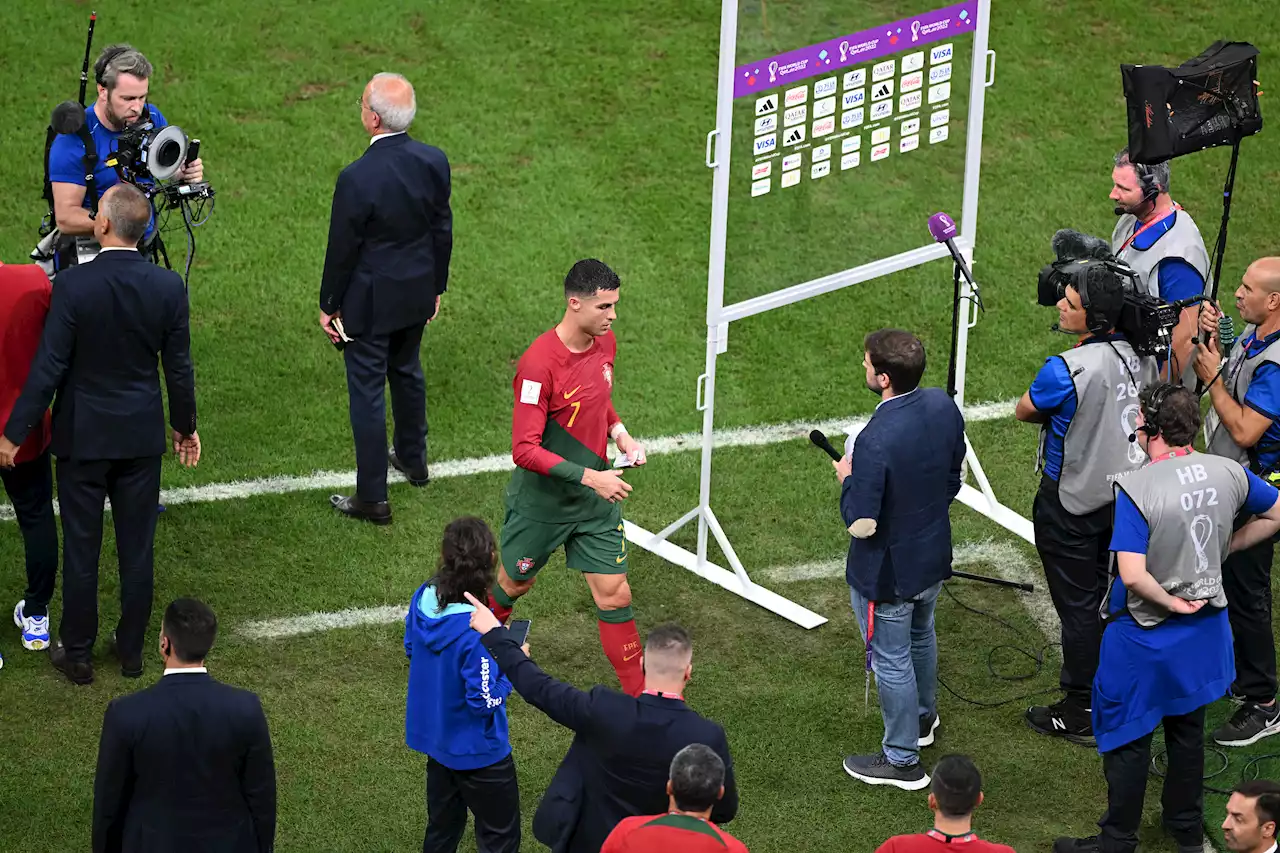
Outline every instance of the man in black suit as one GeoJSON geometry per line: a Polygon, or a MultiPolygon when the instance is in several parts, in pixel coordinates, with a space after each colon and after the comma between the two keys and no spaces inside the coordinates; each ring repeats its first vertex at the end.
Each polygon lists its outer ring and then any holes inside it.
{"type": "Polygon", "coordinates": [[[668,807],[667,784],[673,757],[693,742],[710,746],[725,764],[724,797],[716,803],[710,820],[719,825],[731,820],[738,811],[738,796],[727,738],[721,726],[699,715],[684,703],[683,691],[692,673],[692,647],[687,631],[675,624],[659,626],[649,633],[641,661],[645,676],[645,690],[636,698],[596,685],[588,693],[550,677],[532,662],[488,608],[468,593],[467,598],[475,608],[470,625],[481,634],[483,645],[523,699],[575,733],[573,742],[541,801],[533,819],[534,838],[557,853],[597,853],[615,826],[626,817],[664,813],[668,807]]]}
{"type": "Polygon", "coordinates": [[[424,327],[436,315],[446,286],[452,246],[449,163],[444,153],[405,134],[416,110],[413,88],[403,76],[379,73],[368,83],[360,102],[362,124],[372,139],[364,154],[340,173],[334,193],[328,243],[320,295],[320,326],[336,345],[344,340],[337,327],[351,339],[343,347],[348,381],[349,409],[357,460],[357,487],[354,496],[332,495],[331,504],[345,515],[387,525],[393,519],[387,497],[388,460],[415,487],[428,483],[426,389],[419,354],[424,327]],[[384,386],[389,383],[394,421],[392,451],[387,451],[384,386]]]}
{"type": "Polygon", "coordinates": [[[156,853],[181,850],[185,853],[268,853],[273,850],[276,822],[276,780],[269,728],[259,698],[252,692],[218,682],[209,676],[204,661],[216,637],[216,617],[207,604],[191,599],[177,599],[164,613],[159,648],[166,667],[162,679],[147,689],[111,700],[104,718],[95,780],[92,840],[93,853],[156,853]]]}
{"type": "Polygon", "coordinates": [[[93,682],[92,650],[98,631],[97,588],[105,497],[111,499],[120,573],[121,616],[115,632],[115,651],[126,677],[141,676],[144,638],[152,607],[154,542],[162,458],[167,446],[158,362],[163,359],[175,451],[184,465],[194,466],[200,456],[186,289],[180,275],[147,262],[136,248],[150,221],[151,205],[138,188],[122,182],[105,192],[93,227],[102,251],[92,262],[65,270],[58,276],[40,345],[23,390],[0,437],[0,466],[9,467],[13,452],[40,421],[53,398],[51,451],[57,458],[56,474],[64,541],[63,601],[58,643],[49,652],[51,663],[77,685],[93,682]]]}

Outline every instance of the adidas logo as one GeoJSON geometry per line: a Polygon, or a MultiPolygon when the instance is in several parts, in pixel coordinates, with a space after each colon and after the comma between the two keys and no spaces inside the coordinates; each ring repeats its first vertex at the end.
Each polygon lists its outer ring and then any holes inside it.
{"type": "Polygon", "coordinates": [[[776,95],[771,95],[757,100],[756,105],[756,115],[759,116],[774,112],[777,108],[776,95]]]}
{"type": "Polygon", "coordinates": [[[805,138],[805,129],[802,127],[796,127],[788,131],[782,142],[786,145],[790,145],[802,143],[805,138]]]}

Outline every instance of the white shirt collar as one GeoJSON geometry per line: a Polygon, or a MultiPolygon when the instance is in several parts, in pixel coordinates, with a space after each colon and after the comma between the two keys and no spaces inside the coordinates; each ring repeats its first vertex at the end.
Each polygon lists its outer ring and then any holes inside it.
{"type": "Polygon", "coordinates": [[[918,385],[917,388],[903,394],[896,395],[886,400],[882,400],[876,407],[877,411],[884,403],[894,400],[902,399],[918,390],[918,385]]]}
{"type": "Polygon", "coordinates": [[[186,674],[207,673],[207,667],[195,667],[187,668],[166,668],[163,674],[165,677],[173,674],[186,674]]]}
{"type": "Polygon", "coordinates": [[[1277,853],[1277,848],[1280,844],[1274,842],[1266,853],[1277,853]]]}
{"type": "Polygon", "coordinates": [[[383,138],[401,135],[407,131],[401,131],[397,132],[380,133],[373,136],[369,144],[371,145],[375,142],[383,138]]]}
{"type": "Polygon", "coordinates": [[[130,251],[137,252],[138,250],[132,247],[116,246],[109,246],[107,247],[102,247],[99,253],[114,251],[130,251]]]}

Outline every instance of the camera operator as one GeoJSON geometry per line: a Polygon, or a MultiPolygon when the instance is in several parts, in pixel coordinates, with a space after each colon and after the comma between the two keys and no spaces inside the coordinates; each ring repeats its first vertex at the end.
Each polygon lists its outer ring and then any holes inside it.
{"type": "MultiPolygon", "coordinates": [[[[1146,458],[1130,437],[1138,411],[1138,393],[1157,376],[1155,358],[1138,356],[1125,336],[1115,330],[1124,306],[1124,285],[1119,274],[1103,260],[1084,261],[1066,285],[1058,285],[1059,330],[1079,337],[1074,348],[1048,359],[1015,409],[1019,421],[1043,424],[1037,467],[1043,474],[1033,508],[1035,540],[1055,609],[1060,619],[1063,660],[1059,682],[1066,696],[1054,705],[1029,707],[1025,718],[1034,731],[1092,746],[1091,693],[1102,630],[1099,609],[1106,588],[1108,548],[1112,524],[1113,480],[1138,469],[1146,458]]],[[[1091,250],[1087,244],[1060,246],[1061,231],[1053,241],[1060,260],[1086,257],[1091,250]]]]}
{"type": "MultiPolygon", "coordinates": [[[[1197,348],[1196,373],[1208,386],[1212,407],[1205,419],[1206,452],[1233,459],[1274,484],[1280,477],[1280,324],[1280,256],[1256,260],[1248,268],[1235,295],[1237,311],[1247,325],[1224,366],[1218,332],[1219,309],[1206,303],[1200,321],[1203,339],[1197,348]]],[[[1211,734],[1215,742],[1223,746],[1244,746],[1280,731],[1280,711],[1275,702],[1277,690],[1276,658],[1271,609],[1271,570],[1274,540],[1268,538],[1245,550],[1229,556],[1224,566],[1224,579],[1235,651],[1236,678],[1230,693],[1244,702],[1230,720],[1211,734]]],[[[1247,519],[1236,518],[1237,527],[1247,519]]]]}
{"type": "MultiPolygon", "coordinates": [[[[147,102],[153,66],[142,54],[127,44],[116,44],[103,49],[94,66],[98,95],[97,101],[85,109],[85,127],[94,144],[97,158],[93,173],[93,192],[99,197],[122,179],[116,169],[107,164],[108,156],[117,150],[117,142],[127,127],[148,118],[158,128],[166,126],[167,120],[156,107],[147,102]]],[[[75,251],[59,254],[54,271],[91,259],[100,250],[93,238],[94,229],[91,208],[97,201],[89,198],[90,187],[86,185],[85,143],[79,134],[60,134],[55,139],[49,153],[49,175],[56,226],[64,238],[74,238],[75,251]]],[[[176,176],[180,183],[198,183],[203,180],[203,163],[195,158],[176,176]]],[[[152,215],[140,245],[144,255],[148,254],[156,233],[154,205],[152,215]]]]}
{"type": "MultiPolygon", "coordinates": [[[[1209,257],[1199,230],[1188,213],[1170,198],[1170,167],[1168,162],[1152,165],[1133,163],[1126,148],[1115,156],[1110,198],[1115,204],[1114,211],[1119,218],[1111,238],[1111,248],[1117,259],[1125,263],[1138,274],[1140,283],[1147,293],[1167,303],[1203,295],[1210,268],[1209,257]]],[[[1194,306],[1182,309],[1172,336],[1170,380],[1194,387],[1194,337],[1197,324],[1197,310],[1194,306]]]]}
{"type": "Polygon", "coordinates": [[[1280,524],[1280,492],[1234,460],[1196,452],[1191,445],[1200,426],[1199,403],[1193,391],[1165,381],[1144,388],[1135,439],[1152,461],[1116,484],[1113,550],[1116,570],[1103,610],[1106,624],[1093,692],[1093,721],[1108,788],[1108,809],[1100,821],[1098,837],[1057,839],[1054,853],[1131,853],[1137,848],[1154,730],[1162,725],[1168,760],[1162,798],[1164,827],[1173,835],[1179,850],[1201,850],[1203,835],[1204,708],[1225,694],[1233,676],[1231,624],[1225,611],[1231,596],[1223,591],[1227,551],[1274,533],[1280,524]],[[1241,512],[1263,516],[1233,535],[1233,516],[1241,512]]]}

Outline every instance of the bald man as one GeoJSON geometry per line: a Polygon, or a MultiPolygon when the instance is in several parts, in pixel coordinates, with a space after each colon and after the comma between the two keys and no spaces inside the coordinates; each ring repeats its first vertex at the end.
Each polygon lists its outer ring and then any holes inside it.
{"type": "Polygon", "coordinates": [[[341,171],[334,191],[329,236],[320,292],[319,326],[344,355],[349,396],[349,412],[356,452],[357,480],[355,495],[332,495],[331,504],[343,515],[385,525],[393,520],[387,493],[388,462],[416,487],[428,484],[426,390],[419,352],[425,327],[438,312],[441,295],[446,289],[452,244],[450,166],[443,151],[411,138],[406,132],[416,112],[413,86],[399,74],[379,73],[370,80],[359,101],[361,124],[372,139],[361,157],[341,171]],[[394,421],[392,448],[388,454],[384,389],[389,384],[394,421]]]}
{"type": "MultiPolygon", "coordinates": [[[[1201,316],[1195,370],[1200,379],[1208,383],[1212,406],[1204,425],[1207,452],[1232,458],[1274,484],[1280,482],[1280,257],[1261,258],[1249,266],[1235,295],[1237,311],[1247,325],[1225,362],[1217,333],[1220,310],[1206,303],[1201,316]]],[[[1275,647],[1271,619],[1271,569],[1274,539],[1268,539],[1251,548],[1232,553],[1223,563],[1223,584],[1234,641],[1235,677],[1230,696],[1241,704],[1228,722],[1213,732],[1213,739],[1221,746],[1245,746],[1280,732],[1280,707],[1276,705],[1277,684],[1275,647]]],[[[1236,529],[1248,519],[1243,516],[1235,518],[1236,529]]]]}

